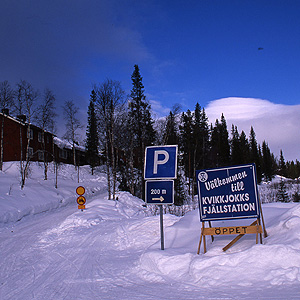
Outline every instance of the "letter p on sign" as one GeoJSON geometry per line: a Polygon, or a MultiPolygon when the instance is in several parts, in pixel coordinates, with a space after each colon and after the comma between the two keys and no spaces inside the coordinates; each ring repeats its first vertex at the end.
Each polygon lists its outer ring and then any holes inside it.
{"type": "Polygon", "coordinates": [[[175,179],[177,172],[177,159],[178,145],[168,145],[166,146],[155,146],[147,147],[145,151],[145,160],[144,177],[147,181],[147,179],[175,179]]]}
{"type": "Polygon", "coordinates": [[[158,172],[158,165],[162,165],[167,163],[169,159],[169,153],[167,151],[163,150],[155,150],[154,153],[154,159],[153,174],[157,174],[158,172]],[[164,158],[163,160],[159,160],[159,155],[164,156],[164,158]]]}

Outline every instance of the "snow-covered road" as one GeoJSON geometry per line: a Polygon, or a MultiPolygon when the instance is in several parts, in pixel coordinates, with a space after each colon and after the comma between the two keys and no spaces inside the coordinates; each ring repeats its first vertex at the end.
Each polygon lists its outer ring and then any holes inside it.
{"type": "MultiPolygon", "coordinates": [[[[186,280],[178,280],[177,275],[166,276],[163,271],[157,278],[140,268],[146,258],[150,258],[145,252],[151,245],[155,244],[155,252],[159,252],[159,224],[158,217],[142,217],[138,212],[123,204],[106,200],[104,193],[90,203],[86,212],[76,211],[76,205],[71,205],[54,211],[25,218],[21,221],[0,229],[1,241],[0,249],[1,253],[0,274],[1,281],[0,298],[5,300],[60,299],[171,299],[282,299],[287,287],[281,286],[267,287],[264,291],[261,286],[235,289],[231,290],[229,286],[220,288],[216,283],[216,289],[204,287],[199,283],[186,280]]],[[[298,292],[296,286],[289,286],[288,299],[297,299],[298,292]]],[[[165,215],[165,227],[175,224],[180,218],[165,215]]],[[[167,269],[173,270],[178,273],[179,267],[170,265],[167,269]]],[[[195,254],[187,253],[186,261],[195,254]]],[[[173,254],[175,264],[177,256],[173,254]]]]}
{"type": "MultiPolygon", "coordinates": [[[[15,224],[0,229],[1,240],[0,249],[1,256],[0,271],[1,284],[0,289],[0,299],[56,299],[140,299],[143,295],[148,299],[159,299],[165,284],[152,285],[148,284],[137,276],[133,268],[144,248],[132,247],[130,240],[126,236],[125,226],[130,226],[134,229],[145,223],[133,218],[122,209],[113,201],[104,200],[107,195],[100,195],[84,212],[76,211],[76,205],[68,206],[48,213],[44,213],[26,218],[15,224]]],[[[149,243],[155,242],[158,237],[155,233],[153,240],[148,237],[149,243]]],[[[141,245],[145,246],[146,237],[141,240],[141,245]]],[[[179,299],[174,295],[170,295],[170,299],[179,299]]],[[[155,220],[149,220],[150,224],[155,220]]]]}
{"type": "Polygon", "coordinates": [[[45,213],[25,219],[13,225],[0,229],[1,239],[0,250],[1,254],[0,273],[1,282],[0,299],[104,299],[106,293],[108,299],[116,288],[132,284],[127,278],[127,271],[130,267],[129,261],[134,262],[134,257],[131,252],[125,253],[116,248],[112,239],[113,233],[120,227],[119,223],[125,223],[119,219],[126,218],[118,212],[114,201],[101,200],[97,201],[97,209],[91,213],[87,210],[94,210],[92,205],[84,212],[76,211],[76,205],[68,206],[49,213],[45,213]],[[106,220],[100,217],[105,216],[106,220]]]}
{"type": "Polygon", "coordinates": [[[244,237],[225,253],[221,249],[233,238],[229,236],[218,236],[213,243],[208,239],[206,254],[196,255],[200,234],[199,214],[197,210],[189,212],[183,218],[168,214],[164,215],[165,237],[165,251],[160,250],[159,216],[148,216],[141,200],[125,192],[120,192],[118,201],[107,200],[105,181],[103,175],[91,176],[84,172],[87,198],[87,209],[82,212],[77,209],[75,191],[77,183],[68,178],[72,169],[65,166],[66,170],[61,170],[60,189],[54,189],[51,182],[40,181],[39,168],[33,169],[33,177],[24,190],[19,190],[9,173],[0,173],[0,203],[2,207],[0,214],[0,300],[88,300],[93,299],[152,300],[161,299],[165,300],[228,299],[238,300],[269,299],[300,299],[300,205],[296,203],[272,203],[263,205],[263,209],[269,236],[263,240],[263,245],[256,245],[253,235],[244,237]]]}

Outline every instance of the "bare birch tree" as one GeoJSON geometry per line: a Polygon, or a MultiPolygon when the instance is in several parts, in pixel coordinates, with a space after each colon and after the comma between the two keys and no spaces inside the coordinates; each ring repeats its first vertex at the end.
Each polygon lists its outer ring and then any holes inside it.
{"type": "Polygon", "coordinates": [[[15,106],[17,112],[19,116],[23,115],[26,116],[26,122],[20,122],[20,147],[21,151],[20,156],[20,164],[21,184],[21,188],[25,187],[25,182],[32,153],[29,152],[30,146],[30,140],[32,139],[31,124],[36,112],[36,104],[38,97],[38,91],[33,88],[31,84],[23,80],[21,80],[17,85],[15,106]],[[24,161],[23,146],[23,140],[22,129],[25,125],[27,130],[26,129],[27,134],[26,139],[27,139],[26,146],[25,160],[24,161]]]}
{"type": "Polygon", "coordinates": [[[36,121],[38,126],[42,129],[43,132],[41,141],[43,149],[44,176],[44,180],[47,180],[48,163],[54,158],[53,155],[55,154],[46,152],[45,136],[45,132],[47,131],[53,133],[55,129],[55,119],[57,115],[55,112],[55,97],[52,91],[48,89],[46,89],[45,88],[43,97],[42,102],[43,103],[38,106],[38,113],[36,117],[36,121]]]}
{"type": "MultiPolygon", "coordinates": [[[[5,81],[0,83],[0,108],[3,114],[5,113],[5,109],[10,109],[13,107],[14,103],[14,94],[13,90],[8,82],[9,81],[5,81]]],[[[3,164],[3,158],[4,152],[3,154],[4,148],[4,116],[2,116],[1,129],[1,148],[0,153],[1,151],[0,158],[0,169],[2,172],[3,164]]]]}
{"type": "Polygon", "coordinates": [[[108,199],[115,198],[116,191],[117,173],[116,156],[115,147],[116,125],[122,113],[125,104],[124,99],[125,93],[121,86],[120,82],[108,79],[98,86],[95,86],[94,89],[96,93],[96,110],[100,122],[103,126],[102,136],[104,136],[104,140],[106,156],[107,175],[108,185],[108,199]]]}
{"type": "Polygon", "coordinates": [[[82,128],[81,122],[80,121],[77,116],[79,108],[75,106],[74,102],[70,100],[71,101],[65,101],[65,103],[63,107],[64,116],[65,120],[66,132],[64,136],[72,145],[73,155],[73,163],[75,167],[76,169],[77,167],[76,154],[76,144],[78,144],[78,138],[79,138],[78,134],[78,130],[82,128]]]}

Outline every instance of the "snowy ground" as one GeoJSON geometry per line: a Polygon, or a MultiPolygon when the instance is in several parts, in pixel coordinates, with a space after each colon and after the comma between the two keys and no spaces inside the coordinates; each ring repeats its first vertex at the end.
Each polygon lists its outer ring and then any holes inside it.
{"type": "MultiPolygon", "coordinates": [[[[234,236],[218,236],[213,243],[207,238],[208,250],[206,254],[196,255],[200,234],[200,225],[198,211],[193,211],[182,217],[171,215],[164,215],[165,234],[165,251],[160,250],[159,216],[148,216],[142,201],[122,191],[117,202],[107,200],[105,176],[101,173],[91,176],[87,167],[80,170],[80,184],[86,187],[87,209],[82,212],[77,209],[75,189],[78,185],[77,175],[72,166],[65,166],[59,173],[58,189],[54,189],[54,175],[51,171],[47,182],[42,179],[42,168],[34,166],[24,189],[20,191],[17,164],[6,164],[0,175],[0,254],[0,300],[19,299],[71,299],[92,300],[99,299],[235,299],[300,299],[300,205],[295,203],[271,203],[263,205],[263,211],[269,236],[263,239],[263,245],[255,245],[255,234],[244,237],[225,253],[221,250],[234,236]]],[[[229,221],[216,223],[212,225],[226,226],[229,221]]]]}

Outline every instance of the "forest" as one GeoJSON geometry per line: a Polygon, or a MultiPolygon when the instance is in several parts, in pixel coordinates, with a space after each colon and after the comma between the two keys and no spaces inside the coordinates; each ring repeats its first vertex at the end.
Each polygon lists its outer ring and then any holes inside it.
{"type": "Polygon", "coordinates": [[[224,114],[211,125],[202,106],[196,102],[194,111],[182,112],[179,105],[175,104],[167,116],[153,121],[151,113],[151,107],[145,96],[145,92],[139,68],[136,64],[132,75],[132,87],[130,95],[126,96],[118,81],[107,80],[99,85],[95,85],[91,93],[88,117],[86,148],[91,159],[90,163],[92,170],[96,165],[99,149],[106,163],[110,197],[115,198],[117,182],[119,182],[119,189],[128,191],[140,198],[144,198],[144,185],[143,172],[145,147],[153,145],[178,145],[179,149],[177,177],[175,181],[175,205],[184,205],[187,195],[194,196],[196,192],[195,181],[195,170],[251,163],[256,163],[258,184],[262,181],[270,181],[277,174],[294,179],[300,177],[300,161],[285,162],[282,150],[278,159],[270,150],[267,141],[263,141],[261,145],[257,142],[254,127],[249,128],[249,138],[244,131],[239,132],[237,127],[232,123],[230,133],[224,114]]]}
{"type": "MultiPolygon", "coordinates": [[[[128,191],[137,197],[144,198],[144,190],[145,184],[143,176],[145,148],[152,145],[178,145],[179,151],[177,177],[175,181],[175,205],[185,204],[187,197],[193,197],[196,193],[195,170],[251,163],[256,163],[257,177],[258,183],[272,180],[275,174],[292,179],[300,178],[300,164],[299,160],[286,162],[282,150],[279,158],[275,157],[268,145],[268,141],[263,141],[261,145],[257,142],[254,127],[249,128],[249,135],[243,131],[239,132],[237,126],[227,124],[226,119],[223,114],[214,123],[210,124],[204,108],[197,102],[193,111],[182,112],[180,105],[175,104],[167,116],[159,119],[153,119],[150,102],[146,99],[144,86],[139,66],[135,65],[131,76],[132,88],[129,95],[125,93],[119,81],[108,79],[92,86],[87,113],[86,137],[83,142],[86,150],[86,157],[93,173],[95,168],[101,164],[105,165],[108,184],[108,199],[115,199],[118,190],[128,191]]],[[[57,115],[57,110],[55,104],[56,99],[54,93],[48,89],[41,93],[33,88],[31,84],[21,79],[14,90],[7,81],[0,82],[0,110],[10,109],[15,115],[26,115],[29,123],[35,124],[44,130],[54,132],[57,115]]],[[[74,165],[77,165],[75,146],[81,143],[79,132],[83,127],[78,116],[78,108],[73,101],[69,100],[64,103],[63,110],[65,125],[65,133],[63,137],[69,141],[74,150],[74,165]]],[[[3,123],[1,127],[1,142],[3,138],[3,123]]],[[[1,154],[1,167],[3,162],[1,154]]]]}

